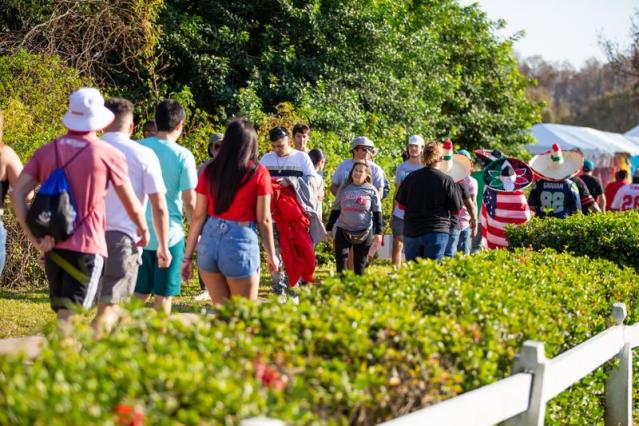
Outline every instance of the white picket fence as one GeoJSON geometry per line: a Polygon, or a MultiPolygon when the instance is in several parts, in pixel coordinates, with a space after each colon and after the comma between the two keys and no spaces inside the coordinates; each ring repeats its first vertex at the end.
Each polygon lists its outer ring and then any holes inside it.
{"type": "MultiPolygon", "coordinates": [[[[514,361],[513,374],[507,378],[384,423],[381,426],[427,425],[465,426],[472,425],[480,426],[504,422],[510,426],[540,426],[544,424],[545,409],[547,402],[613,358],[619,359],[614,368],[610,370],[605,388],[605,425],[610,426],[632,426],[632,349],[639,346],[639,323],[630,326],[622,324],[627,314],[625,304],[616,302],[613,306],[612,314],[616,324],[581,344],[551,359],[546,358],[543,342],[526,341],[514,361]]],[[[241,426],[276,426],[286,424],[275,419],[255,418],[242,421],[241,426]]]]}

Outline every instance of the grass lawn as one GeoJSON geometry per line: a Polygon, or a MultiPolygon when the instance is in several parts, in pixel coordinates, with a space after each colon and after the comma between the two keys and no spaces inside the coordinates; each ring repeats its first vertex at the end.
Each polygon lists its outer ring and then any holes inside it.
{"type": "MultiPolygon", "coordinates": [[[[50,309],[48,293],[47,289],[0,289],[0,338],[19,337],[40,334],[49,327],[55,327],[55,313],[50,309]]],[[[209,305],[209,302],[197,302],[193,297],[201,293],[197,280],[191,280],[187,285],[183,286],[181,295],[174,300],[174,312],[197,312],[209,305]]],[[[263,274],[261,279],[259,297],[268,299],[270,292],[270,276],[263,274]]],[[[390,267],[387,262],[374,262],[377,263],[368,269],[368,273],[390,273],[390,267]]],[[[333,265],[319,267],[315,275],[318,282],[329,275],[334,269],[333,265]]],[[[88,313],[88,318],[93,318],[94,311],[88,313]]]]}

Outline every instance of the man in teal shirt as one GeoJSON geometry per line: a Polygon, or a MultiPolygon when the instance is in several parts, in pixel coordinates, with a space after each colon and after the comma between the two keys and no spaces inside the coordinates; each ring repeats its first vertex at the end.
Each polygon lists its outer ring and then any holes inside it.
{"type": "MultiPolygon", "coordinates": [[[[197,176],[194,156],[190,151],[176,143],[181,134],[186,116],[184,108],[175,100],[164,100],[157,105],[155,119],[158,132],[155,136],[140,140],[141,144],[153,150],[159,160],[163,178],[167,190],[166,195],[169,217],[169,233],[168,244],[172,259],[168,268],[159,268],[157,260],[158,241],[155,232],[151,229],[150,239],[142,254],[142,263],[138,274],[135,292],[139,299],[146,301],[153,295],[156,309],[170,315],[173,296],[179,295],[181,290],[181,280],[180,271],[184,256],[183,206],[189,222],[195,207],[197,176]]],[[[146,214],[148,221],[152,220],[151,209],[147,208],[146,214]]]]}

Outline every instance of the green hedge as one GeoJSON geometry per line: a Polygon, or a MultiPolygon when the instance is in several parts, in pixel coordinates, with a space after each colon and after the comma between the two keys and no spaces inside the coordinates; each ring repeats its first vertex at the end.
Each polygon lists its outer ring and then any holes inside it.
{"type": "Polygon", "coordinates": [[[571,253],[575,255],[607,259],[622,266],[628,266],[639,269],[639,211],[628,211],[621,213],[596,214],[587,216],[579,215],[571,216],[565,219],[534,219],[524,226],[508,228],[508,240],[511,247],[524,247],[536,250],[551,248],[558,251],[571,253]]]}
{"type": "MultiPolygon", "coordinates": [[[[301,305],[279,305],[273,300],[259,304],[240,300],[227,304],[214,315],[187,325],[175,320],[167,321],[148,310],[135,308],[111,335],[96,341],[86,326],[79,326],[78,343],[63,342],[55,333],[39,358],[30,366],[18,357],[0,357],[0,424],[111,424],[131,408],[144,413],[147,424],[236,424],[241,419],[263,414],[298,424],[374,424],[508,376],[512,359],[525,339],[544,340],[548,356],[555,356],[605,329],[613,302],[624,301],[630,310],[630,322],[637,322],[637,276],[633,269],[622,269],[609,262],[544,251],[497,251],[437,263],[412,264],[396,273],[326,280],[322,286],[303,292],[301,305]]],[[[597,372],[550,403],[547,413],[547,424],[594,424],[603,422],[603,373],[597,372]]]]}

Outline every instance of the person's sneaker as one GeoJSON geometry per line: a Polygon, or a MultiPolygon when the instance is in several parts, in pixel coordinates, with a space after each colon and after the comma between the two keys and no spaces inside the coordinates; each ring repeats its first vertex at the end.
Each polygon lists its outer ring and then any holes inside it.
{"type": "Polygon", "coordinates": [[[208,292],[206,290],[194,297],[194,300],[197,301],[208,301],[210,300],[210,296],[208,292]]]}
{"type": "Polygon", "coordinates": [[[291,294],[290,297],[291,302],[295,305],[299,305],[300,301],[299,300],[299,296],[296,294],[291,294]]]}
{"type": "Polygon", "coordinates": [[[288,299],[286,294],[280,294],[277,298],[278,303],[280,304],[284,304],[286,303],[288,299]]]}

